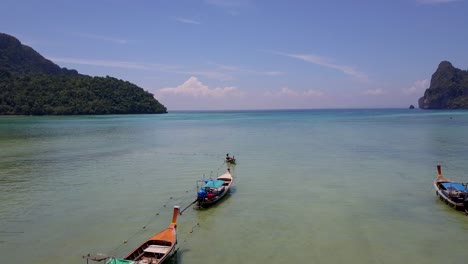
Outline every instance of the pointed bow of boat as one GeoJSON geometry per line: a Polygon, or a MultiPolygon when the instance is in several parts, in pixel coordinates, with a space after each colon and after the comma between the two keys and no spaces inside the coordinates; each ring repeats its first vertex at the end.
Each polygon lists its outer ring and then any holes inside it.
{"type": "Polygon", "coordinates": [[[173,215],[171,223],[169,227],[175,229],[177,226],[177,220],[178,216],[180,213],[180,208],[179,206],[175,206],[173,211],[173,215]]]}
{"type": "Polygon", "coordinates": [[[437,167],[438,175],[435,181],[436,183],[441,182],[445,182],[449,181],[448,179],[443,176],[441,168],[441,165],[437,165],[437,167]]]}

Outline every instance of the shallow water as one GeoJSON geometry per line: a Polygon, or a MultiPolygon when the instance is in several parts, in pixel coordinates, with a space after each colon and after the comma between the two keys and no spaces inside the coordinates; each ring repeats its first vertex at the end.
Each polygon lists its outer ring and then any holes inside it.
{"type": "Polygon", "coordinates": [[[468,111],[365,110],[250,111],[228,112],[176,112],[165,115],[82,116],[78,117],[0,117],[0,255],[13,263],[85,263],[81,256],[91,252],[110,252],[121,257],[145,239],[169,225],[173,205],[185,206],[194,200],[196,179],[222,174],[227,166],[222,161],[227,152],[236,156],[238,163],[232,170],[235,180],[232,192],[220,203],[206,210],[187,209],[180,217],[178,229],[180,250],[174,263],[280,263],[284,261],[296,263],[399,263],[403,262],[428,263],[464,263],[466,259],[468,217],[447,207],[436,198],[432,184],[436,176],[436,165],[441,164],[446,177],[468,183],[468,165],[465,159],[468,142],[468,111]],[[189,233],[198,222],[200,227],[189,233]]]}

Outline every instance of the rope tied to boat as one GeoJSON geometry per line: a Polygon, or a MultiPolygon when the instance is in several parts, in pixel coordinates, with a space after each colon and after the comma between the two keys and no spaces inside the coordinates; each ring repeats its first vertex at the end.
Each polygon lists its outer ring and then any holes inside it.
{"type": "Polygon", "coordinates": [[[155,218],[160,215],[160,211],[161,211],[168,206],[167,205],[173,198],[171,195],[168,200],[156,211],[154,215],[152,215],[150,219],[137,231],[131,235],[125,240],[116,247],[115,248],[111,250],[109,255],[115,255],[115,254],[123,245],[127,244],[129,240],[130,240],[136,236],[144,230],[145,230],[148,225],[154,221],[154,217],[155,218]]]}
{"type": "Polygon", "coordinates": [[[182,248],[187,241],[189,236],[195,231],[195,229],[200,227],[200,224],[198,223],[192,227],[190,231],[189,231],[180,245],[175,251],[174,253],[175,255],[178,251],[178,250],[182,248]]]}
{"type": "MultiPolygon", "coordinates": [[[[175,198],[171,195],[168,200],[163,204],[161,208],[159,208],[143,226],[121,243],[113,249],[109,251],[107,255],[111,256],[115,256],[117,251],[124,245],[128,243],[132,239],[141,233],[145,231],[149,224],[151,224],[157,216],[159,216],[161,211],[165,208],[170,201],[175,201],[175,198]]],[[[186,190],[185,193],[186,195],[181,197],[178,204],[181,205],[185,203],[186,200],[193,197],[193,195],[190,190],[186,190]]],[[[201,225],[198,223],[192,227],[190,231],[185,238],[182,243],[183,244],[188,240],[189,235],[193,233],[195,229],[201,225]]],[[[198,201],[198,198],[196,200],[187,205],[179,214],[182,215],[182,213],[192,205],[198,201]]],[[[218,175],[220,170],[225,166],[226,163],[223,159],[223,161],[216,170],[218,175]]],[[[182,245],[175,251],[177,252],[182,246],[182,245]]],[[[211,171],[211,176],[213,176],[213,171],[211,171]]]]}
{"type": "Polygon", "coordinates": [[[184,204],[185,204],[186,200],[191,198],[192,196],[193,198],[193,194],[189,192],[191,191],[190,190],[186,190],[185,193],[188,195],[183,196],[177,204],[181,206],[184,204]]]}
{"type": "Polygon", "coordinates": [[[197,198],[196,200],[195,200],[184,208],[184,209],[180,211],[179,215],[183,215],[181,214],[192,205],[196,203],[198,200],[197,198]]]}

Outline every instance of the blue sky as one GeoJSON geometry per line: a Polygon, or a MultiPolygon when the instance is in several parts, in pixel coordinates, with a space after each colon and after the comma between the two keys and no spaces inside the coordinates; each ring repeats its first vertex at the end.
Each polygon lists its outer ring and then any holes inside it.
{"type": "Polygon", "coordinates": [[[62,67],[77,69],[80,73],[96,76],[111,76],[132,82],[149,91],[170,110],[262,109],[407,107],[411,104],[417,105],[417,100],[429,86],[431,75],[442,60],[448,60],[457,68],[468,69],[468,0],[409,0],[327,1],[181,0],[125,1],[113,0],[73,1],[66,0],[44,1],[3,0],[0,21],[0,32],[13,35],[62,67]]]}

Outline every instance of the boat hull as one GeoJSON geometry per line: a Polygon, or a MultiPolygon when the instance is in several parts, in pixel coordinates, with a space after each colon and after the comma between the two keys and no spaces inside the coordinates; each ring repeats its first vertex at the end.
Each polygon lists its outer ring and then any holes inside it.
{"type": "Polygon", "coordinates": [[[447,205],[457,210],[462,211],[466,213],[468,213],[468,197],[464,196],[465,197],[454,196],[448,191],[442,189],[441,184],[449,182],[450,181],[438,182],[437,179],[434,183],[434,186],[436,190],[436,196],[443,202],[447,205]]]}
{"type": "Polygon", "coordinates": [[[228,190],[223,191],[223,193],[215,198],[209,200],[206,198],[199,198],[197,202],[198,207],[207,208],[216,203],[225,197],[228,192],[230,192],[229,188],[228,190]]]}
{"type": "Polygon", "coordinates": [[[229,169],[228,168],[228,172],[218,177],[216,180],[225,182],[222,185],[222,191],[218,193],[213,197],[207,196],[197,197],[197,206],[203,208],[207,208],[223,199],[226,195],[226,194],[230,192],[230,189],[233,183],[233,179],[229,169]]]}
{"type": "Polygon", "coordinates": [[[177,243],[176,223],[177,217],[179,213],[179,208],[177,205],[174,209],[172,221],[168,228],[154,235],[148,239],[146,241],[136,248],[125,257],[124,260],[129,260],[134,261],[138,264],[151,264],[162,263],[171,257],[175,252],[175,246],[177,243]]]}

